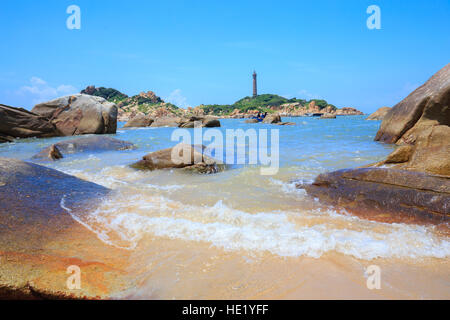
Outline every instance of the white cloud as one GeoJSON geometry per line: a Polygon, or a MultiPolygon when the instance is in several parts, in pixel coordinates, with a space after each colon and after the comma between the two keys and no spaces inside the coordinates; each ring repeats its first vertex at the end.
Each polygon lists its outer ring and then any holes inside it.
{"type": "Polygon", "coordinates": [[[74,94],[79,92],[75,87],[71,85],[67,85],[63,84],[55,87],[50,86],[46,81],[38,77],[32,77],[30,80],[30,85],[27,85],[20,88],[17,93],[23,96],[33,104],[37,104],[43,102],[54,99],[59,97],[74,94]]]}
{"type": "Polygon", "coordinates": [[[189,105],[187,102],[187,98],[182,95],[182,93],[181,89],[174,89],[176,90],[172,91],[168,97],[164,99],[167,102],[169,102],[178,106],[178,107],[185,108],[189,107],[189,105]]]}

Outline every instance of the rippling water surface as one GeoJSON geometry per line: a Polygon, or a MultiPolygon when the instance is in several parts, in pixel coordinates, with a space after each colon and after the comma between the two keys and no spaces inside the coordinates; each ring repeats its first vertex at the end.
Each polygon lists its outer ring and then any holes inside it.
{"type": "MultiPolygon", "coordinates": [[[[116,138],[132,142],[138,146],[136,150],[68,155],[60,161],[39,163],[113,189],[113,196],[99,200],[99,206],[95,211],[81,214],[73,212],[61,200],[61,206],[79,222],[97,234],[100,239],[110,245],[132,251],[135,258],[130,263],[130,272],[134,272],[142,278],[142,286],[130,293],[131,297],[182,298],[272,298],[371,297],[372,292],[366,290],[363,268],[375,262],[384,266],[390,281],[384,297],[424,298],[431,297],[449,297],[449,267],[450,243],[448,237],[439,233],[436,226],[378,222],[361,219],[322,205],[296,188],[294,181],[312,181],[319,173],[344,168],[356,167],[379,161],[393,150],[393,146],[372,141],[380,124],[376,121],[367,121],[358,115],[326,120],[311,118],[286,118],[282,120],[296,122],[296,126],[278,126],[258,124],[245,124],[244,120],[222,119],[222,130],[239,128],[280,129],[280,171],[274,176],[262,176],[257,166],[238,166],[215,175],[195,175],[174,170],[137,171],[127,166],[150,152],[173,146],[170,136],[174,128],[153,128],[123,129],[120,123],[116,138]],[[345,285],[349,291],[333,289],[329,286],[345,285]],[[410,288],[410,279],[417,281],[415,289],[410,288]],[[422,272],[428,272],[431,278],[421,278],[422,272]]],[[[32,156],[51,143],[72,138],[53,138],[49,139],[25,139],[15,143],[0,145],[0,155],[30,161],[32,156]]]]}

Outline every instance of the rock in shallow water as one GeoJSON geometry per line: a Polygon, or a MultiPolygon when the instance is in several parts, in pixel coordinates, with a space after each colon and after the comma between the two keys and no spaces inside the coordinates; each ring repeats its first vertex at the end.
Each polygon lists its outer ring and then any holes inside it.
{"type": "Polygon", "coordinates": [[[42,299],[47,298],[59,299],[70,298],[83,298],[90,299],[115,297],[132,284],[121,269],[128,255],[126,251],[109,246],[100,241],[95,234],[73,219],[67,210],[81,219],[90,211],[95,209],[103,197],[108,196],[111,191],[106,188],[48,168],[14,159],[0,158],[0,298],[42,299]],[[82,277],[81,290],[70,290],[67,286],[67,268],[72,265],[80,267],[82,277]]]}
{"type": "Polygon", "coordinates": [[[162,169],[181,168],[199,173],[216,173],[222,170],[223,166],[218,164],[215,159],[208,157],[205,153],[205,146],[199,145],[200,146],[180,143],[174,147],[156,151],[148,154],[140,161],[132,165],[133,168],[138,169],[151,170],[162,169]]]}
{"type": "Polygon", "coordinates": [[[305,189],[310,196],[317,197],[322,202],[344,208],[358,215],[376,212],[396,214],[402,213],[411,216],[424,217],[439,221],[449,221],[450,215],[450,178],[412,171],[383,168],[362,168],[358,169],[347,169],[319,175],[311,185],[298,186],[305,189]]]}
{"type": "Polygon", "coordinates": [[[52,149],[55,148],[63,154],[69,154],[85,152],[97,152],[115,150],[125,150],[134,149],[135,145],[129,142],[105,136],[92,136],[80,138],[59,142],[55,144],[44,149],[33,157],[35,159],[47,159],[45,158],[55,159],[52,155],[52,149]]]}

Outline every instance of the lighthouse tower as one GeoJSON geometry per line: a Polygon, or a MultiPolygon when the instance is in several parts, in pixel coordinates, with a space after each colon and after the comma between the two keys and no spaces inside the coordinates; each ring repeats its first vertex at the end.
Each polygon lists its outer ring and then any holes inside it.
{"type": "Polygon", "coordinates": [[[258,93],[257,95],[257,76],[256,71],[254,71],[253,76],[253,98],[257,97],[258,93]]]}

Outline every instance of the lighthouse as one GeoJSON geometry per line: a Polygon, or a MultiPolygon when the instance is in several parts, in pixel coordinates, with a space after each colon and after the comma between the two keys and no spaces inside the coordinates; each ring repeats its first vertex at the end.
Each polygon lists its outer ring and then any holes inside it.
{"type": "Polygon", "coordinates": [[[253,73],[253,98],[257,97],[257,75],[255,70],[253,73]]]}

